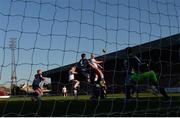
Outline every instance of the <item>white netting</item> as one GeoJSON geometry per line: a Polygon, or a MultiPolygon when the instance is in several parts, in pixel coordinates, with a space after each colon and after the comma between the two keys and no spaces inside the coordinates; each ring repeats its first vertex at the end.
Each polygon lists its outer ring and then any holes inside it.
{"type": "MultiPolygon", "coordinates": [[[[117,53],[111,53],[130,47],[136,46],[169,36],[176,34],[174,37],[167,38],[166,47],[162,48],[164,44],[162,40],[155,44],[148,44],[146,49],[150,50],[144,53],[142,49],[138,47],[134,48],[137,55],[148,63],[154,65],[153,69],[157,70],[158,76],[163,82],[165,87],[179,87],[179,76],[178,72],[179,58],[175,59],[179,53],[178,43],[180,30],[180,0],[1,0],[0,7],[0,83],[1,91],[11,92],[8,88],[12,84],[11,80],[14,73],[17,78],[17,86],[21,88],[27,85],[31,85],[37,70],[41,68],[44,71],[53,72],[58,71],[60,76],[64,71],[60,69],[50,70],[56,68],[63,67],[69,64],[78,62],[82,53],[86,53],[87,58],[90,58],[90,54],[93,53],[97,56],[106,55],[108,56],[98,57],[105,62],[101,65],[105,68],[105,78],[107,82],[108,90],[108,95],[106,100],[98,101],[89,101],[91,90],[91,84],[86,82],[82,82],[80,90],[81,94],[78,101],[70,101],[75,97],[63,98],[61,92],[61,88],[65,85],[69,86],[70,83],[58,81],[59,88],[46,87],[58,90],[50,96],[43,97],[42,104],[37,104],[31,103],[30,98],[22,92],[14,94],[18,95],[8,99],[0,101],[0,106],[2,109],[0,112],[1,116],[44,116],[72,116],[124,116],[128,115],[135,116],[179,116],[179,102],[177,98],[174,98],[168,102],[164,103],[157,97],[152,98],[153,95],[146,90],[139,93],[139,98],[131,101],[124,101],[123,87],[125,86],[123,75],[124,70],[121,52],[117,53]],[[9,42],[16,38],[15,47],[9,42]],[[157,51],[159,55],[150,56],[157,51]],[[30,107],[33,104],[34,109],[30,107]],[[158,59],[153,60],[157,56],[158,59]],[[75,107],[79,105],[79,108],[75,107]]],[[[139,84],[139,89],[143,88],[148,84],[139,84]]],[[[62,78],[57,78],[64,81],[62,78]]],[[[48,80],[50,84],[50,79],[46,79],[48,80]]],[[[58,83],[53,83],[53,85],[58,83]]]]}

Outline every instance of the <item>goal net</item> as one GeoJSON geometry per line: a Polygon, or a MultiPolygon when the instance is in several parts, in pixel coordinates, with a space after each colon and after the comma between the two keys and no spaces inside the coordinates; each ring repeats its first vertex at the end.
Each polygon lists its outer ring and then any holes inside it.
{"type": "MultiPolygon", "coordinates": [[[[1,116],[43,116],[43,114],[46,116],[179,116],[180,107],[178,97],[180,82],[179,68],[180,68],[180,12],[180,0],[2,0],[0,6],[0,96],[7,99],[0,99],[1,116]],[[94,91],[94,83],[84,80],[81,75],[77,74],[76,77],[80,82],[79,94],[78,98],[74,101],[72,85],[69,81],[68,71],[73,64],[78,65],[82,53],[85,53],[87,60],[91,58],[92,52],[98,61],[104,61],[100,64],[103,68],[102,70],[106,84],[106,89],[107,95],[105,99],[101,100],[91,100],[91,95],[94,91]],[[133,54],[146,64],[149,70],[143,69],[147,72],[154,72],[157,77],[157,85],[155,89],[163,87],[170,97],[170,100],[164,102],[159,92],[155,90],[151,84],[150,75],[147,75],[143,81],[139,81],[134,84],[134,88],[130,93],[132,94],[131,99],[127,100],[126,86],[126,82],[129,76],[127,70],[131,65],[125,65],[125,61],[130,54],[126,51],[130,48],[133,54]],[[32,85],[33,80],[38,69],[42,69],[47,82],[42,88],[45,91],[41,103],[35,103],[30,100],[33,92],[32,85]],[[68,96],[63,98],[62,90],[65,85],[67,88],[68,96]],[[28,107],[32,104],[35,109],[28,107]]],[[[93,69],[91,68],[90,72],[91,80],[95,78],[92,73],[93,69]]]]}

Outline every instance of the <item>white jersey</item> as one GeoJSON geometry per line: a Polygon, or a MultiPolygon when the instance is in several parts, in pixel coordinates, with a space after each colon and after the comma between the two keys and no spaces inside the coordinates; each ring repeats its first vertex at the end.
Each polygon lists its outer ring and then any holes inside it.
{"type": "Polygon", "coordinates": [[[62,91],[63,93],[67,93],[67,88],[65,87],[63,87],[62,91]]]}
{"type": "Polygon", "coordinates": [[[97,68],[98,68],[98,64],[94,62],[97,61],[95,59],[91,59],[90,61],[92,65],[93,65],[97,68]]]}
{"type": "Polygon", "coordinates": [[[69,81],[76,79],[75,78],[74,74],[70,69],[69,74],[69,81]]]}

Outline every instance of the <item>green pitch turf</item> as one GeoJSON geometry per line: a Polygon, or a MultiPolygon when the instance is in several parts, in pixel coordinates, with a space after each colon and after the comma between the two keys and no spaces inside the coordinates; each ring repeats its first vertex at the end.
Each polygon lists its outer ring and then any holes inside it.
{"type": "Polygon", "coordinates": [[[180,116],[180,102],[179,98],[180,98],[178,93],[170,94],[171,98],[171,99],[166,101],[162,99],[162,97],[153,96],[152,94],[148,93],[140,93],[138,99],[134,98],[129,100],[125,100],[123,94],[116,94],[112,95],[112,94],[108,95],[107,99],[98,101],[94,101],[90,100],[89,99],[90,96],[79,96],[79,100],[74,100],[74,96],[69,96],[65,98],[61,96],[48,96],[42,97],[42,101],[37,103],[32,102],[30,98],[31,97],[12,97],[8,99],[1,99],[0,102],[0,116],[180,116]]]}
{"type": "MultiPolygon", "coordinates": [[[[61,95],[57,96],[44,96],[43,95],[42,100],[64,100],[62,101],[67,100],[74,100],[74,97],[69,95],[70,96],[65,97],[65,98],[61,95]]],[[[27,96],[15,96],[5,99],[0,99],[0,101],[31,101],[31,97],[27,96]]],[[[158,96],[151,94],[153,93],[139,93],[138,96],[140,98],[148,98],[148,97],[152,98],[156,97],[160,97],[162,96],[158,96]]],[[[107,97],[107,99],[112,99],[123,98],[121,99],[125,98],[124,94],[108,94],[107,97]]],[[[90,96],[86,95],[80,95],[78,98],[78,100],[89,100],[90,98],[90,96]]],[[[170,96],[180,96],[180,93],[170,93],[172,94],[167,94],[170,96]]],[[[132,97],[137,98],[137,94],[133,94],[135,95],[132,97]]]]}

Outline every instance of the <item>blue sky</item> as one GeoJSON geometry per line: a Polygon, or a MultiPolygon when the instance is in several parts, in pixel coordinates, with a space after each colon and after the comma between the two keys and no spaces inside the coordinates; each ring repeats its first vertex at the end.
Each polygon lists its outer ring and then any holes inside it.
{"type": "Polygon", "coordinates": [[[89,53],[93,52],[98,55],[102,55],[102,49],[106,48],[108,52],[111,52],[123,49],[129,45],[131,46],[151,41],[180,32],[180,0],[1,0],[0,9],[0,63],[1,67],[0,84],[3,84],[10,80],[11,66],[11,52],[8,47],[9,43],[9,38],[13,37],[17,38],[16,61],[17,65],[17,74],[18,80],[24,79],[33,80],[33,77],[37,69],[42,68],[43,70],[47,70],[72,63],[78,61],[82,52],[86,53],[89,58],[89,53]]]}

